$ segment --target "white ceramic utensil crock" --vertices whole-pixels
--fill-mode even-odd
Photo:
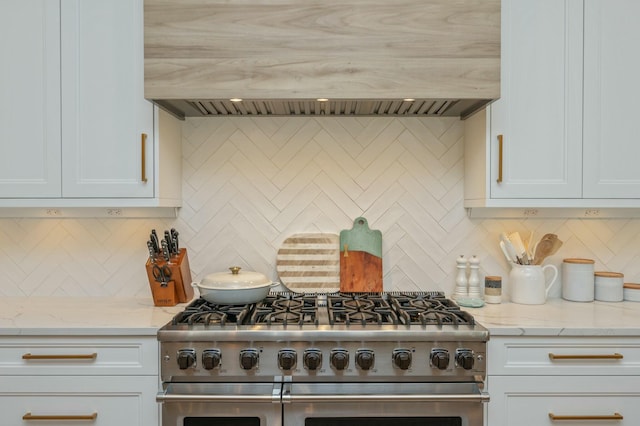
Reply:
[[[553,265],[547,265],[543,266],[537,265],[525,265],[513,264],[509,277],[510,297],[512,302],[522,304],[544,304],[551,288],[556,280],[558,273],[558,269]],[[551,278],[547,280],[545,272],[548,268],[552,270]]]

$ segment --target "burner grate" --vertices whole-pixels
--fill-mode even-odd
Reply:
[[[263,301],[258,303],[249,321],[250,324],[265,324],[269,325],[276,324],[282,324],[283,326],[312,324],[317,326],[319,324],[317,312],[318,313],[317,297],[313,296],[298,295],[293,293],[271,293]]]
[[[175,316],[172,321],[172,325],[182,324],[195,325],[193,324],[214,325],[219,325],[223,326],[228,323],[235,324],[242,324],[245,318],[247,318],[251,311],[252,305],[248,304],[242,305],[219,305],[208,302],[201,298],[196,300],[186,307],[184,311]]]
[[[373,293],[339,293],[338,295],[327,295],[327,303],[329,314],[329,321],[331,325],[340,324],[360,324],[364,326],[368,324],[392,324],[397,325],[399,322],[398,317],[393,309],[384,298],[383,294]]]
[[[194,301],[172,319],[171,325],[185,324],[191,326],[199,325],[220,327],[246,324],[253,325],[273,325],[286,326],[350,325],[372,326],[379,325],[400,325],[445,326],[476,325],[473,316],[464,311],[453,301],[446,298],[442,292],[428,292],[350,293],[304,294],[285,292],[269,293],[264,300],[255,304],[239,305],[218,305],[207,302],[201,298]]]

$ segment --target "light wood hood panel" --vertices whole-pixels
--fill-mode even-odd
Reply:
[[[352,0],[347,2],[334,0],[145,0],[145,96],[150,99],[227,99],[235,96],[250,99],[309,99],[321,97],[347,99],[392,99],[413,98],[446,99],[495,99],[499,97],[500,61],[500,0],[396,0]]]

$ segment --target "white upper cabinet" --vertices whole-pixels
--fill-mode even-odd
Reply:
[[[581,2],[569,0],[509,0],[502,3],[502,41],[501,98],[490,106],[490,140],[491,157],[498,165],[491,170],[491,198],[572,198],[581,196],[581,152],[582,148],[580,120],[582,102],[581,36]]]
[[[640,15],[640,2],[629,0],[614,1],[591,0],[502,0],[502,43],[501,98],[465,122],[465,207],[530,208],[582,208],[584,215],[600,216],[599,208],[616,207],[640,207],[640,169],[636,164],[640,154],[634,123],[637,108],[633,104],[640,93],[640,83],[637,76],[640,72],[640,29],[632,18]],[[525,211],[535,216],[537,209]]]
[[[640,14],[640,2],[636,0],[585,0],[584,49],[584,106],[584,197],[589,198],[640,198],[640,131],[637,124],[639,111],[638,100],[640,96],[640,32],[638,21]]]
[[[129,0],[62,0],[62,7],[62,126],[63,150],[62,197],[91,197],[154,197],[153,167],[153,105],[144,99],[143,78],[143,10],[141,2]],[[143,134],[148,136],[148,141],[143,141]]]
[[[60,14],[58,2],[47,0],[3,0],[0,4],[0,197],[55,197],[60,195],[61,150],[60,95]]]
[[[175,207],[180,205],[181,168],[180,127],[178,121],[159,111],[144,99],[143,40],[143,0],[12,0],[0,3],[2,67],[0,132],[3,155],[0,160],[0,207]]]

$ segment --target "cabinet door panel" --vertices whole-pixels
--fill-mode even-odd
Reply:
[[[637,19],[640,14],[640,3],[636,0],[585,0],[585,48],[584,95],[585,99],[584,120],[584,198],[640,198],[640,133],[638,129],[638,99],[640,95],[640,56],[637,51],[640,44],[640,30]]]
[[[59,34],[60,28],[59,3],[47,0],[7,0],[0,3],[0,198],[30,198],[59,197],[61,192],[60,172],[61,168],[60,101],[60,55]]]
[[[581,86],[582,73],[581,50],[582,3],[578,0],[502,0],[502,98],[491,105],[491,183],[491,198],[579,198],[581,194],[581,109],[582,105]],[[498,134],[504,137],[502,182],[498,184]]]
[[[153,105],[145,100],[143,94],[143,31],[142,2],[138,0],[62,0],[62,63],[63,159],[63,194],[64,198],[83,197],[101,198],[153,197]],[[142,158],[142,133],[147,133],[146,158]],[[142,163],[145,163],[147,183],[142,180]]]

